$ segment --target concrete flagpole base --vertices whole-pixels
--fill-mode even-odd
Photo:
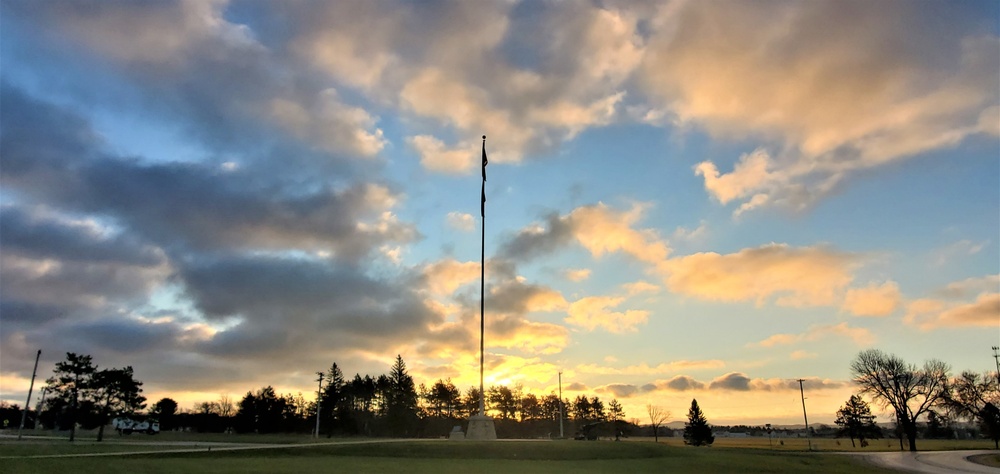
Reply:
[[[469,418],[469,422],[467,432],[465,439],[470,440],[497,440],[494,421],[493,418],[485,415],[474,415]]]

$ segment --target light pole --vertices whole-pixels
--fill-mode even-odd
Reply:
[[[563,417],[563,403],[562,390],[561,379],[562,371],[558,371],[559,389],[559,401],[558,399],[559,412],[560,439],[564,438]]]
[[[324,372],[315,372],[318,376],[318,381],[319,387],[318,387],[316,408],[317,412],[316,417],[316,424],[314,438],[318,438],[320,430],[320,416],[321,410],[322,388],[322,382],[324,378]]]
[[[994,352],[993,356],[995,360],[997,368],[997,378],[998,388],[1000,388],[1000,354],[998,354],[998,350],[1000,350],[1000,347],[996,346],[992,346],[992,349]]]
[[[803,385],[804,379],[798,379],[800,386],[800,393],[802,400],[803,413],[805,422],[805,428],[807,436],[807,440],[808,448],[811,452],[811,435],[809,430],[809,426],[807,417],[806,410]]]

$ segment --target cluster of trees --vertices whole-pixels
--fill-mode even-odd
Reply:
[[[430,386],[416,385],[401,356],[397,356],[388,373],[376,376],[356,374],[349,381],[336,363],[323,373],[318,397],[277,393],[271,385],[247,393],[237,401],[223,394],[217,401],[197,403],[192,410],[182,410],[174,399],[164,398],[151,405],[145,415],[160,422],[161,430],[188,429],[203,432],[314,432],[318,413],[321,434],[412,437],[446,435],[456,424],[479,411],[480,392],[477,386],[462,391],[448,379],[440,379]],[[78,426],[88,429],[99,428],[98,438],[102,440],[104,427],[116,416],[136,417],[147,405],[142,394],[142,382],[135,380],[132,368],[99,370],[90,356],[67,353],[66,360],[57,364],[54,376],[48,380],[47,394],[39,416],[43,425],[59,429],[68,429],[73,440]],[[539,396],[524,391],[521,386],[494,385],[487,388],[484,401],[486,413],[496,418],[498,434],[502,437],[525,437],[548,436],[558,432],[561,411],[569,433],[583,425],[598,422],[613,422],[631,426],[635,423],[624,423],[625,413],[620,403],[613,399],[606,403],[598,397],[579,396],[574,399],[560,399],[554,394]]]
[[[851,364],[852,374],[861,394],[868,395],[881,408],[891,410],[894,415],[902,449],[902,438],[906,437],[910,451],[916,451],[919,418],[926,418],[929,432],[945,430],[945,418],[949,416],[977,423],[984,435],[993,440],[996,446],[1000,448],[1000,377],[967,371],[956,377],[951,377],[948,365],[938,360],[929,360],[921,367],[907,363],[899,357],[871,349],[859,353]],[[852,440],[858,437],[865,446],[865,439],[875,433],[874,420],[866,403],[858,397],[852,397],[838,413],[837,423]]]
[[[70,429],[70,441],[75,439],[77,424],[89,428],[99,427],[98,441],[103,440],[104,428],[114,416],[140,411],[144,408],[146,399],[142,394],[142,382],[135,379],[132,367],[101,369],[94,364],[91,356],[67,352],[66,360],[56,364],[54,375],[47,380],[45,390],[48,395],[45,408],[40,415],[40,421],[46,425]]]
[[[319,406],[321,429],[328,437],[337,434],[351,434],[404,436],[445,435],[457,422],[478,413],[481,396],[478,387],[470,387],[463,392],[448,379],[439,379],[429,387],[423,384],[416,387],[401,357],[397,356],[389,374],[376,377],[356,375],[348,382],[335,362],[324,375]],[[496,419],[498,436],[545,436],[557,430],[561,408],[566,420],[571,423],[569,429],[588,423],[624,420],[625,414],[619,402],[613,399],[607,405],[598,397],[578,396],[575,400],[563,399],[551,394],[540,397],[532,393],[525,393],[520,385],[512,387],[496,385],[485,388],[484,410]]]

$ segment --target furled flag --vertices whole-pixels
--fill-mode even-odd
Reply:
[[[481,216],[485,218],[485,212],[486,196],[485,192],[486,172],[486,167],[488,163],[487,154],[486,155],[485,144],[486,137],[487,136],[483,135],[482,160],[482,175],[483,181],[482,185],[481,206]]]

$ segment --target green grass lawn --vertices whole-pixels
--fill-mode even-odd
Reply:
[[[406,441],[405,442],[311,446],[244,451],[222,451],[191,453],[167,453],[126,456],[28,459],[8,458],[0,460],[0,471],[12,473],[41,473],[60,472],[89,473],[182,472],[249,473],[333,471],[340,472],[405,472],[409,473],[492,472],[546,473],[559,472],[590,473],[617,472],[639,473],[668,471],[672,473],[699,472],[786,473],[872,473],[887,472],[852,457],[830,454],[744,448],[692,448],[638,441],[628,442],[520,441],[492,442]],[[12,456],[5,448],[0,456]],[[55,443],[65,449],[66,443]]]

